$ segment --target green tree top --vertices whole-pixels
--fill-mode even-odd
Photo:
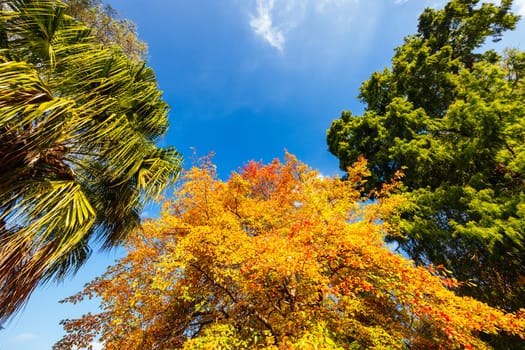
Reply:
[[[146,59],[147,53],[147,44],[139,39],[136,24],[128,19],[121,18],[116,10],[108,4],[104,4],[99,0],[65,0],[66,8],[66,13],[83,23],[91,29],[91,32],[97,41],[107,46],[117,45],[132,59],[138,61]]]
[[[411,205],[399,209],[398,214],[389,218],[400,230],[387,238],[397,241],[402,249],[420,264],[444,264],[460,279],[472,282],[460,289],[460,293],[472,296],[507,310],[517,310],[525,306],[525,111],[524,98],[525,54],[517,50],[508,50],[503,53],[480,49],[487,39],[499,40],[505,30],[513,30],[519,18],[510,12],[512,1],[501,1],[500,5],[471,0],[452,0],[442,9],[427,9],[420,15],[417,34],[406,37],[403,44],[395,50],[391,67],[375,73],[361,86],[359,98],[367,105],[363,116],[354,116],[348,111],[343,112],[340,119],[334,121],[326,134],[330,151],[339,158],[341,168],[346,170],[361,154],[368,159],[371,175],[367,191],[375,190],[402,168],[404,174],[405,194],[411,201]]]

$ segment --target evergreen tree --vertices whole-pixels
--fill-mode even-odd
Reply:
[[[426,9],[420,17],[417,34],[405,38],[404,44],[396,49],[390,68],[374,73],[361,87],[359,98],[367,105],[363,116],[354,116],[348,111],[343,112],[341,118],[333,122],[326,136],[330,151],[340,159],[341,168],[345,169],[361,155],[368,159],[371,175],[367,191],[377,189],[400,169],[404,171],[405,195],[411,202],[389,218],[400,230],[392,232],[386,238],[394,241],[419,264],[443,264],[460,280],[469,281],[458,292],[463,295],[469,295],[505,310],[512,311],[525,307],[525,103],[525,53],[515,50],[499,53],[479,50],[487,39],[499,40],[505,30],[513,29],[519,18],[510,12],[512,1],[503,0],[499,5],[471,0],[452,0],[442,10]],[[500,340],[497,346],[515,348],[513,340]]]

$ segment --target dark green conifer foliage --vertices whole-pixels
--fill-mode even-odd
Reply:
[[[482,52],[481,47],[487,39],[499,40],[505,30],[514,29],[519,17],[509,12],[513,1],[503,0],[499,5],[472,0],[452,0],[442,10],[426,9],[420,17],[417,34],[406,37],[404,43],[395,50],[391,68],[375,73],[361,85],[359,98],[367,105],[363,116],[354,116],[348,111],[343,112],[340,119],[334,120],[327,134],[329,150],[339,158],[341,169],[345,169],[361,155],[367,157],[372,175],[368,184],[369,192],[391,178],[397,170],[404,169],[405,194],[410,200],[410,205],[401,209],[396,219],[401,234],[392,234],[386,238],[394,241],[419,264],[444,264],[459,279],[472,282],[457,291],[509,311],[515,311],[525,306],[525,53],[517,50],[508,50],[501,54],[491,51]],[[514,347],[513,339],[498,339],[493,341],[497,348]]]

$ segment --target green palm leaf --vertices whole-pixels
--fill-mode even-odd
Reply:
[[[167,109],[151,69],[129,58],[118,48],[106,48],[96,43],[90,35],[89,29],[64,14],[64,5],[57,1],[2,1],[0,24],[0,301],[0,322],[5,320],[22,306],[36,286],[44,281],[62,278],[78,269],[91,253],[90,242],[98,239],[106,248],[116,245],[140,224],[140,213],[146,203],[157,196],[174,181],[181,166],[181,156],[172,148],[158,149],[155,142],[168,128]]]

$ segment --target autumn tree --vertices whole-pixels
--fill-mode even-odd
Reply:
[[[21,307],[35,288],[44,281],[59,280],[78,269],[90,255],[92,241],[97,240],[105,247],[114,246],[139,225],[141,208],[174,181],[180,167],[180,155],[172,148],[158,148],[155,143],[168,128],[167,107],[157,86],[153,71],[143,63],[132,60],[116,46],[105,47],[92,37],[89,29],[67,14],[65,5],[58,1],[1,1],[0,19],[0,324]]]
[[[481,50],[487,39],[499,40],[505,31],[514,28],[518,18],[510,12],[512,1],[504,0],[496,4],[470,0],[451,0],[442,10],[427,9],[420,15],[417,34],[406,37],[403,44],[396,49],[390,68],[374,73],[362,84],[359,97],[366,106],[365,115],[357,116],[346,110],[330,127],[327,136],[330,151],[339,158],[343,170],[361,155],[368,159],[371,173],[367,190],[377,189],[401,168],[405,174],[404,183],[409,204],[394,218],[401,228],[401,232],[388,236],[419,264],[444,264],[458,279],[471,282],[458,289],[459,294],[471,296],[508,311],[525,308],[525,153],[525,53],[517,50],[508,50],[503,53]]]
[[[65,12],[89,27],[95,40],[106,46],[110,47],[116,45],[120,47],[130,58],[136,61],[144,60],[147,55],[147,44],[139,39],[136,24],[132,21],[121,17],[117,11],[108,3],[104,3],[100,0],[63,0],[66,5]]]
[[[349,172],[349,181],[324,177],[287,154],[285,163],[276,160],[267,165],[251,162],[224,182],[218,178],[213,164],[208,160],[188,171],[171,199],[164,202],[160,219],[145,223],[140,231],[129,237],[126,243],[128,254],[102,276],[88,284],[84,291],[66,300],[75,303],[91,297],[101,297],[101,312],[62,322],[67,333],[54,349],[87,348],[98,336],[106,349],[322,349],[485,349],[491,348],[478,337],[482,334],[506,333],[523,338],[525,334],[524,314],[508,314],[468,297],[457,297],[450,289],[459,285],[439,267],[431,268],[415,267],[412,262],[389,250],[382,241],[386,224],[378,220],[380,213],[395,211],[403,198],[394,196],[379,203],[366,205],[359,200],[366,168],[364,160],[359,160]],[[394,185],[385,186],[382,192],[395,191]]]

